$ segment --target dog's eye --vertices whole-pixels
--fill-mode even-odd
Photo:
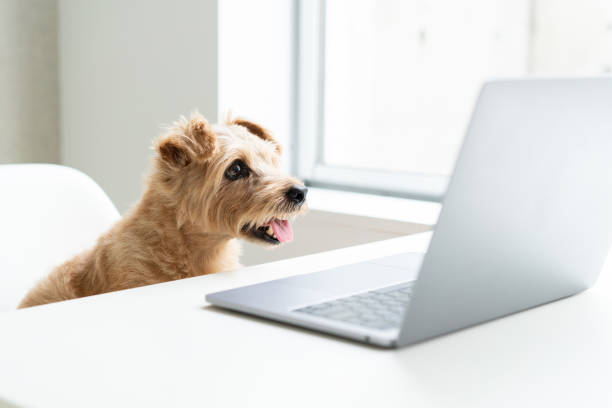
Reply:
[[[228,167],[225,173],[226,178],[232,181],[245,177],[249,176],[249,169],[244,162],[240,160],[236,160]]]

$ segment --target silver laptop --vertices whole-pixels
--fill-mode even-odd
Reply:
[[[486,83],[480,93],[428,252],[424,255],[409,253],[211,294],[205,298],[214,305],[386,347],[404,346],[575,294],[593,286],[612,242],[612,77],[595,78],[499,80]]]

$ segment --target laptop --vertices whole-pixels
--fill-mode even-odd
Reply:
[[[206,295],[206,300],[214,305],[384,347],[405,346],[579,293],[594,284],[608,252],[612,239],[612,77],[583,78],[495,80],[484,84],[477,101],[457,163],[444,198],[441,213],[426,254],[406,253]]]

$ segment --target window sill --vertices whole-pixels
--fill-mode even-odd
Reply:
[[[441,204],[437,202],[426,201],[378,195],[351,192],[329,189],[310,187],[308,195],[308,205],[311,210],[357,216],[368,217],[414,224],[420,224],[428,226],[432,226],[436,224],[441,208]]]

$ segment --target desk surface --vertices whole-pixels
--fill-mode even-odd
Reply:
[[[439,407],[612,406],[612,351],[612,261],[608,261],[598,284],[585,293],[522,313],[399,350],[385,350],[213,308],[204,302],[205,293],[326,268],[406,251],[425,251],[431,234],[426,233],[257,266],[237,271],[173,282],[34,308],[0,314],[0,402],[31,407],[134,406],[242,406],[305,406],[398,406]]]

